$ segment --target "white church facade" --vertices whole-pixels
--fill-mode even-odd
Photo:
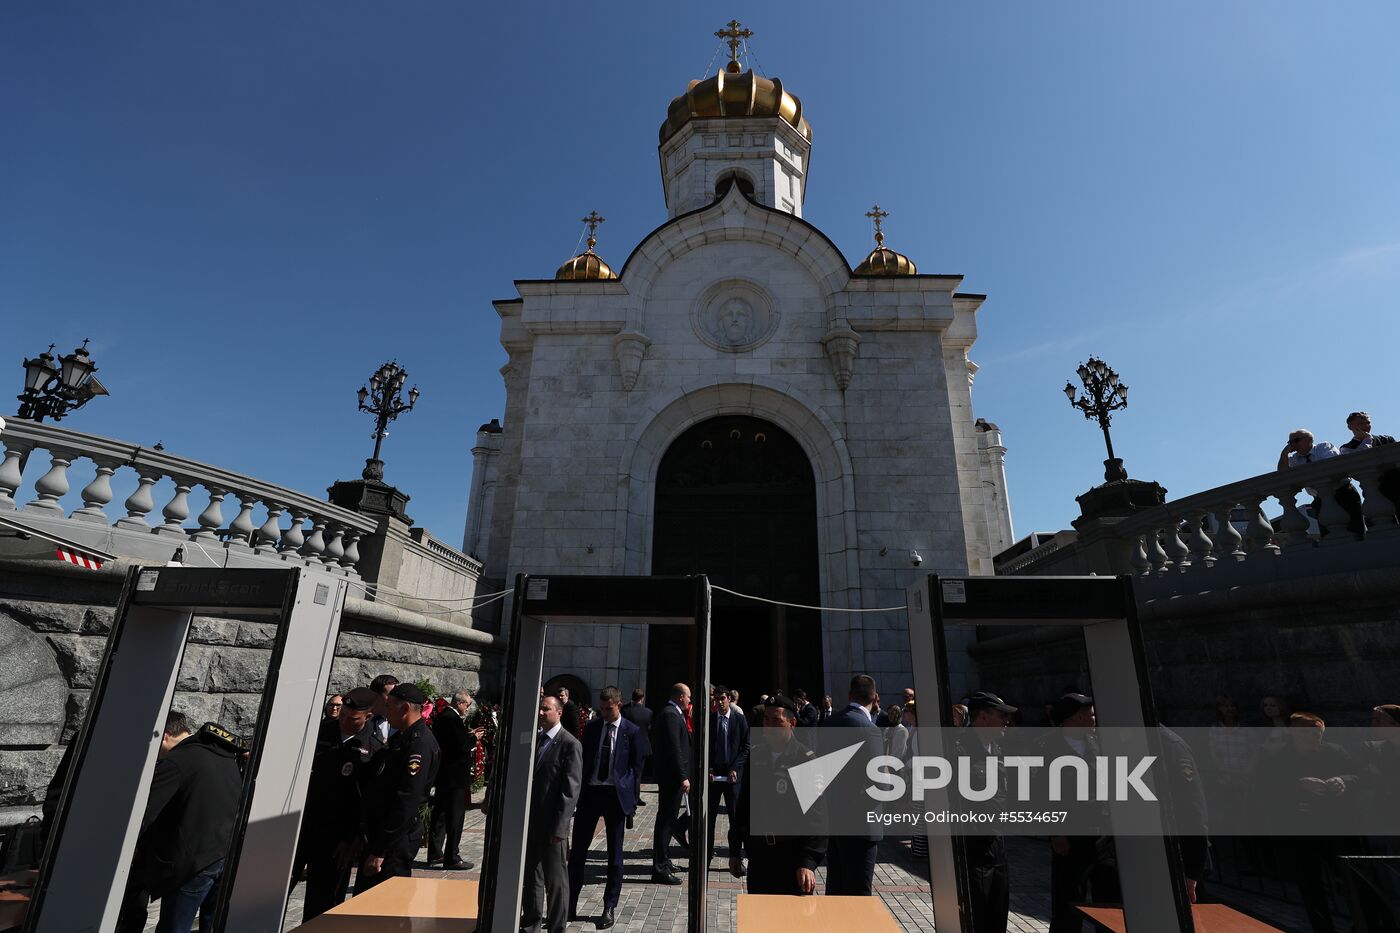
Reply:
[[[746,694],[799,688],[842,696],[851,673],[871,673],[888,696],[909,683],[908,639],[904,612],[841,612],[902,606],[905,587],[922,573],[992,573],[991,557],[1013,542],[1000,433],[974,417],[970,352],[983,295],[960,293],[961,276],[923,274],[882,242],[855,270],[827,237],[801,216],[812,136],[798,100],[777,81],[741,69],[736,60],[672,102],[658,148],[669,217],[637,245],[617,273],[590,247],[548,279],[517,280],[518,297],[495,301],[505,350],[506,411],[477,434],[464,550],[483,560],[485,583],[509,584],[517,574],[708,574],[713,583],[772,603],[715,594],[712,677]],[[564,676],[587,696],[606,684],[647,687],[651,698],[689,667],[684,640],[639,625],[551,630],[544,677]],[[953,661],[955,683],[971,684],[970,660]]]

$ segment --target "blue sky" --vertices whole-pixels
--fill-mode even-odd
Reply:
[[[669,101],[713,59],[722,22],[735,16],[752,28],[758,65],[802,98],[815,137],[805,214],[856,263],[870,247],[869,204],[889,208],[888,240],[929,272],[965,274],[964,289],[990,295],[979,316],[975,410],[1004,429],[1016,533],[1057,529],[1077,515],[1074,497],[1101,479],[1102,440],[1059,391],[1089,353],[1104,356],[1133,388],[1113,435],[1131,473],[1183,495],[1270,469],[1292,426],[1340,443],[1348,410],[1368,408],[1381,432],[1400,434],[1400,406],[1390,361],[1400,340],[1400,110],[1399,6],[1392,3],[928,4],[750,3],[713,11],[669,3],[264,2],[70,3],[9,1],[0,6],[0,303],[8,378],[18,392],[22,356],[88,338],[112,394],[63,422],[71,428],[152,445],[312,493],[357,474],[373,443],[353,393],[382,360],[396,355],[424,395],[384,443],[389,478],[413,496],[409,512],[437,536],[461,543],[475,427],[503,410],[497,318],[489,301],[514,295],[513,279],[546,277],[574,251],[585,212],[605,214],[598,250],[616,265],[665,217],[655,139]]]

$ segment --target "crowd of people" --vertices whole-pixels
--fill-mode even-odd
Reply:
[[[815,894],[818,868],[825,866],[825,894],[872,896],[877,853],[884,836],[877,824],[861,835],[768,835],[750,833],[754,780],[788,781],[787,770],[813,756],[811,728],[860,729],[870,752],[910,761],[919,754],[918,709],[913,688],[903,688],[898,702],[883,704],[871,676],[856,675],[841,706],[828,694],[813,704],[805,690],[760,695],[745,713],[738,691],[715,685],[705,713],[697,714],[688,685],[674,684],[664,704],[653,711],[638,688],[627,703],[613,685],[600,690],[595,708],[575,701],[565,687],[540,695],[521,928],[557,932],[578,915],[588,852],[599,821],[604,825],[608,865],[597,929],[615,926],[624,877],[625,831],[633,826],[644,776],[657,784],[650,882],[681,885],[671,846],[690,848],[690,833],[705,832],[706,854],[713,860],[719,812],[727,813],[728,870],[754,894]],[[472,868],[459,849],[473,785],[486,776],[500,720],[499,709],[476,702],[467,690],[432,699],[417,686],[385,673],[364,686],[328,698],[319,723],[292,884],[305,880],[305,921],[331,909],[354,890],[357,894],[392,876],[407,876],[425,844],[428,865],[461,872]],[[1179,839],[1189,896],[1210,871],[1203,780],[1233,806],[1245,807],[1261,780],[1292,794],[1300,820],[1353,806],[1363,784],[1391,807],[1400,803],[1400,705],[1379,704],[1369,714],[1384,738],[1349,750],[1326,739],[1323,719],[1272,696],[1260,697],[1257,717],[1246,721],[1231,695],[1217,696],[1208,749],[1194,751],[1167,729],[1166,751],[1202,831]],[[142,930],[152,898],[160,899],[159,932],[206,928],[241,799],[246,747],[212,722],[196,729],[176,710],[167,721],[118,931]],[[1094,700],[1070,687],[1043,710],[1053,729],[1034,740],[1019,738],[1022,711],[991,692],[974,693],[953,706],[954,754],[976,763],[1004,754],[1073,755],[1096,767],[1099,753]],[[1076,903],[1119,901],[1115,850],[1106,820],[1103,835],[1050,836],[1051,933],[1081,930]],[[1314,931],[1334,930],[1326,889],[1335,855],[1394,854],[1392,839],[1353,840],[1314,836],[1277,840],[1279,865],[1298,886]],[[1004,840],[992,834],[963,837],[972,930],[1006,930],[1011,880]],[[691,786],[696,728],[707,729],[710,760],[705,789]],[[995,795],[978,805],[992,811],[1008,807],[1005,770]],[[707,795],[708,826],[694,826],[690,820],[701,792]],[[917,832],[908,842],[912,858],[927,858],[927,836]],[[760,753],[774,764],[757,779],[747,766]],[[985,764],[971,784],[986,785]]]
[[[884,834],[877,828],[858,836],[775,836],[749,833],[754,774],[748,767],[751,755],[771,754],[773,781],[787,781],[787,769],[814,755],[804,727],[863,729],[872,752],[910,761],[919,754],[918,709],[913,689],[905,687],[899,701],[883,706],[872,677],[857,675],[839,708],[828,694],[815,705],[804,691],[760,696],[745,714],[736,691],[717,685],[710,694],[708,718],[698,718],[688,685],[676,683],[659,711],[648,708],[640,689],[624,704],[616,687],[602,690],[596,714],[583,711],[562,691],[541,696],[522,929],[560,931],[577,916],[585,860],[600,817],[605,824],[608,866],[599,930],[615,925],[623,878],[624,835],[638,806],[643,769],[653,775],[658,789],[650,881],[663,885],[680,885],[671,846],[690,847],[689,832],[706,831],[708,858],[714,858],[716,822],[721,806],[728,815],[728,863],[732,875],[745,878],[749,894],[817,894],[817,868],[826,866],[825,894],[873,895],[877,852]],[[1371,726],[1387,730],[1353,751],[1324,739],[1325,722],[1315,714],[1291,710],[1277,697],[1261,698],[1259,718],[1246,730],[1231,697],[1221,696],[1208,749],[1193,749],[1171,729],[1159,730],[1180,836],[1178,841],[1188,897],[1211,872],[1205,781],[1246,790],[1265,778],[1290,810],[1278,816],[1310,820],[1331,808],[1359,806],[1362,799],[1400,805],[1400,705],[1382,704],[1371,711]],[[952,708],[952,725],[960,731],[952,753],[973,763],[972,787],[986,786],[986,758],[1020,754],[1084,759],[1091,772],[1102,765],[1094,699],[1071,687],[1042,709],[1051,728],[1044,732],[1016,728],[1022,711],[991,692],[976,692]],[[1116,854],[1105,802],[1077,802],[1079,825],[1102,827],[1095,835],[1050,835],[1051,932],[1079,933],[1085,921],[1076,904],[1121,902]],[[1299,888],[1314,931],[1330,933],[1334,928],[1326,891],[1334,855],[1359,853],[1392,854],[1393,839],[1347,840],[1314,836],[1277,839],[1281,869]],[[997,834],[963,836],[971,927],[977,933],[1007,930],[1011,881],[1005,841]],[[689,784],[696,728],[709,729],[708,827],[689,823],[698,789]],[[1008,774],[1002,769],[995,795],[976,806],[993,812],[1009,808]],[[917,832],[908,842],[914,859],[927,858],[927,836]],[[750,742],[751,730],[762,727],[763,742]]]
[[[293,868],[292,884],[306,882],[303,920],[310,920],[346,899],[354,872],[356,894],[392,877],[409,875],[418,851],[427,844],[428,864],[462,872],[474,867],[458,849],[473,785],[489,767],[500,712],[493,707],[477,708],[470,693],[464,690],[431,699],[420,687],[383,673],[368,684],[327,698],[317,728],[308,790]],[[183,712],[169,712],[118,924],[118,933],[138,933],[145,927],[152,900],[160,900],[157,933],[187,933],[198,919],[200,931],[212,929],[212,912],[243,793],[243,769],[249,753],[240,739],[212,722],[194,730]]]

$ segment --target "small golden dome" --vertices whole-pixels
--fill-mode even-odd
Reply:
[[[854,270],[855,275],[917,275],[917,266],[909,258],[887,247],[879,246],[870,253]]]
[[[556,280],[572,281],[595,280],[610,280],[618,278],[611,267],[594,252],[596,241],[596,229],[605,219],[593,211],[581,221],[589,226],[586,251],[570,259],[560,266],[555,275]]]
[[[752,71],[740,71],[738,62],[730,62],[726,68],[709,78],[691,81],[686,93],[673,99],[668,110],[668,115],[659,132],[659,140],[663,144],[693,118],[779,116],[810,141],[812,137],[810,125],[802,116],[802,105],[799,99],[785,90],[780,80],[761,76]]]
[[[889,212],[882,210],[877,203],[864,215],[874,220],[876,246],[854,270],[855,275],[882,276],[917,275],[917,268],[914,262],[904,255],[884,246],[883,219],[889,216]]]
[[[555,276],[555,280],[606,280],[618,278],[606,261],[605,263],[591,248],[584,253],[570,259],[560,266]]]

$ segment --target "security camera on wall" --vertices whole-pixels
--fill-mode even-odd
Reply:
[[[911,563],[915,568],[921,565],[923,561],[922,557],[916,549],[911,549],[909,556]]]

